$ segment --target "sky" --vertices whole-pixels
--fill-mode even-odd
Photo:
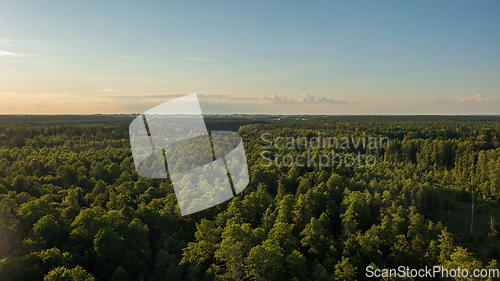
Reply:
[[[45,1],[0,1],[0,114],[59,114],[140,113],[166,101],[197,92],[203,113],[286,114],[496,114],[500,114],[500,1],[300,1]]]

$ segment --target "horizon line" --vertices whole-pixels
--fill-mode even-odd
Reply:
[[[494,117],[500,117],[500,114],[344,114],[284,114],[262,113],[208,113],[201,115],[216,116],[229,116],[234,115],[257,116],[401,116],[399,117],[408,116],[471,116]],[[125,116],[123,115],[130,116],[143,115],[143,113],[85,113],[79,114],[57,113],[52,114],[0,114],[0,117],[7,116]],[[175,114],[169,114],[172,115],[177,115]],[[179,114],[182,115],[187,115],[185,114]]]

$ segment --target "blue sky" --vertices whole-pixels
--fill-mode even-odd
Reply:
[[[196,92],[206,113],[344,114],[500,114],[500,1],[347,1],[343,2],[319,1],[314,3],[283,1],[160,1],[156,2],[120,1],[0,1],[0,113],[60,114],[65,113],[139,113],[167,100]]]

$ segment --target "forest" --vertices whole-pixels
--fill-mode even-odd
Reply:
[[[0,116],[0,280],[72,280],[76,281],[194,280],[419,280],[419,278],[368,278],[366,268],[381,269],[402,266],[413,268],[440,266],[447,268],[499,269],[500,251],[500,116],[206,116],[207,130],[232,130],[242,136],[248,162],[249,184],[239,195],[217,206],[186,216],[181,215],[174,189],[169,179],[152,179],[141,177],[136,173],[129,140],[129,125],[135,115],[93,116]],[[270,146],[261,135],[312,139],[319,132],[334,136],[389,138],[391,144],[373,149],[366,147],[348,148],[341,153],[370,153],[377,157],[376,165],[331,165],[320,168],[316,165],[281,165],[262,157],[263,150],[272,161],[274,155],[291,154],[295,156],[306,153],[304,146],[291,150],[282,145]],[[500,280],[496,278],[466,278],[457,276],[446,280]],[[314,151],[328,156],[331,150],[320,148]]]

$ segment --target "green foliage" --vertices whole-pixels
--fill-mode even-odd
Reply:
[[[337,280],[355,280],[356,272],[357,272],[357,268],[352,265],[349,261],[349,258],[342,257],[341,261],[336,265],[335,266],[335,275]]]
[[[3,281],[34,280],[41,280],[43,276],[39,266],[35,264],[34,257],[29,255],[23,255],[25,256],[13,257],[9,257],[0,261],[0,275]]]
[[[42,238],[48,248],[58,246],[65,236],[65,229],[59,225],[54,216],[50,214],[48,214],[39,219],[38,222],[33,225],[33,236],[36,238]]]
[[[498,117],[422,116],[399,117],[377,116],[298,117],[286,116],[277,121],[264,117],[241,118],[207,117],[207,128],[235,130],[243,137],[249,166],[250,183],[242,193],[226,203],[186,217],[181,217],[173,186],[169,179],[145,179],[136,174],[128,137],[129,116],[53,117],[0,116],[0,280],[306,280],[365,280],[364,270],[369,264],[376,268],[395,268],[400,265],[416,268],[437,265],[448,267],[496,268],[499,256],[498,195],[500,191],[500,121]],[[390,138],[390,148],[360,150],[375,155],[379,161],[372,167],[325,167],[321,170],[312,166],[268,164],[260,155],[265,144],[260,137],[264,132],[276,137],[315,137],[319,130],[330,136],[347,136],[355,138],[366,135]],[[305,153],[304,147],[293,149],[272,147],[272,153],[289,153],[294,156]],[[358,153],[354,148],[348,148],[340,153]],[[328,154],[332,151],[320,149],[315,152]],[[474,209],[473,232],[471,219],[473,201]]]
[[[93,281],[95,280],[93,276],[86,271],[82,267],[78,266],[74,267],[76,268],[68,269],[64,267],[60,267],[56,268],[48,273],[44,278],[43,280],[46,281]]]
[[[269,239],[249,250],[247,258],[245,258],[246,276],[251,280],[280,280],[284,270],[283,249],[279,245],[278,241],[273,239]]]
[[[131,281],[131,279],[129,275],[125,269],[123,267],[119,266],[118,266],[111,277],[110,281]]]

